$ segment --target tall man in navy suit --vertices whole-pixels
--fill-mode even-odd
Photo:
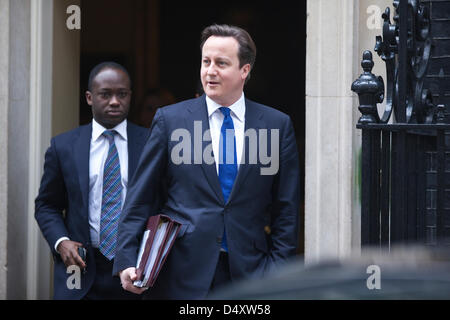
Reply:
[[[135,266],[139,244],[148,216],[163,213],[182,223],[182,227],[154,286],[146,291],[146,298],[165,299],[202,299],[221,286],[239,279],[264,275],[295,255],[297,244],[299,205],[299,162],[293,126],[288,115],[245,98],[243,89],[255,61],[256,48],[249,34],[243,29],[226,25],[211,25],[202,32],[201,45],[202,58],[200,75],[205,94],[201,97],[158,109],[153,121],[151,131],[130,186],[119,229],[119,240],[113,272],[120,275],[123,288],[135,293],[143,293],[146,289],[132,286],[136,276]],[[166,182],[165,203],[159,210],[157,204],[158,195],[161,190],[156,187],[160,181]],[[265,226],[270,226],[270,232],[265,232]]]
[[[111,277],[117,239],[117,227],[129,181],[134,173],[148,133],[147,129],[134,125],[126,120],[130,106],[131,92],[131,82],[127,70],[119,64],[112,62],[103,62],[92,69],[86,94],[87,103],[92,107],[93,119],[91,123],[52,138],[50,146],[45,155],[44,173],[41,182],[39,193],[35,201],[35,217],[45,238],[48,242],[54,258],[54,299],[135,299],[140,296],[122,290],[119,277]],[[86,257],[84,262],[78,251],[79,247],[86,249]]]

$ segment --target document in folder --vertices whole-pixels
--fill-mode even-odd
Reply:
[[[136,266],[137,270],[137,279],[134,283],[135,286],[140,287],[152,287],[161,269],[175,240],[181,226],[181,224],[167,216],[159,214],[159,215],[152,216],[148,219],[147,226],[142,239]]]

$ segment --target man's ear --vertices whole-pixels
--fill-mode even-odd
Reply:
[[[251,68],[250,64],[245,64],[241,69],[241,74],[242,80],[245,80],[247,77],[251,69]]]
[[[86,91],[85,95],[86,99],[88,105],[92,106],[92,93],[90,91]]]

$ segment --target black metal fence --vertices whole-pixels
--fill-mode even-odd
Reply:
[[[420,243],[428,245],[450,245],[450,130],[448,82],[450,78],[446,75],[446,68],[450,68],[450,1],[397,0],[393,2],[395,10],[392,24],[389,7],[384,14],[383,35],[376,38],[375,50],[386,63],[386,90],[383,79],[372,74],[373,61],[371,51],[364,51],[362,65],[364,72],[352,85],[352,90],[358,94],[360,103],[359,109],[362,114],[356,127],[362,130],[362,184],[361,235],[362,245],[376,245],[389,247],[393,244],[404,243]],[[386,104],[383,114],[379,114],[377,107],[385,98]]]

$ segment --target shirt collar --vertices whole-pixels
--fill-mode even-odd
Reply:
[[[107,129],[105,128],[101,125],[94,119],[93,118],[92,125],[92,140],[95,141],[102,135],[104,131],[109,130],[115,130],[123,140],[127,141],[127,120],[125,119],[120,123],[113,128],[111,129]]]
[[[241,96],[234,104],[228,107],[240,122],[244,122],[245,112],[245,96],[243,92]],[[213,100],[207,96],[206,97],[206,101],[208,113],[208,117],[211,117],[213,113],[217,111],[222,106],[217,103]]]

